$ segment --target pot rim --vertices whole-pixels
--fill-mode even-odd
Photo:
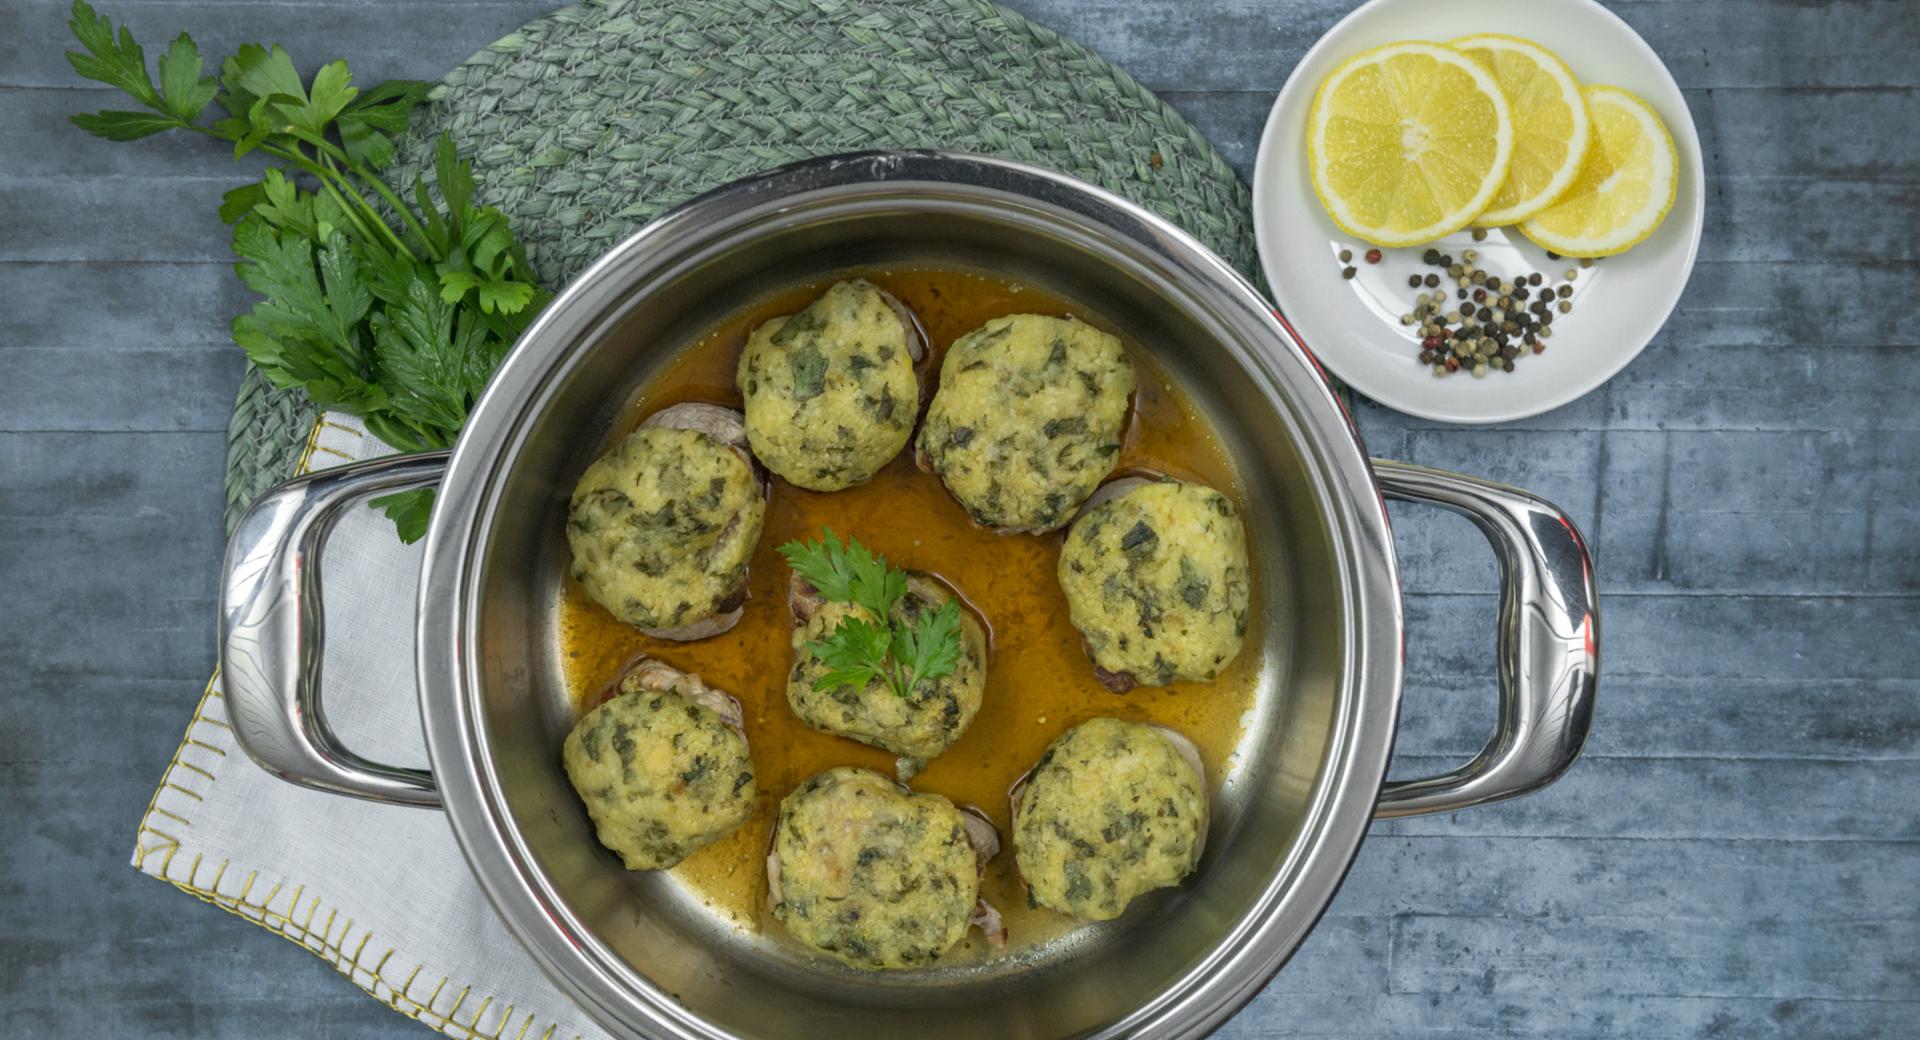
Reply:
[[[449,463],[424,548],[416,637],[419,699],[429,756],[457,842],[496,912],[551,979],[605,1027],[627,1035],[685,1040],[721,1040],[732,1035],[708,1024],[631,967],[584,926],[541,871],[511,817],[481,718],[472,663],[480,658],[474,614],[492,520],[490,505],[553,385],[585,354],[610,316],[638,284],[691,261],[719,241],[813,205],[830,206],[862,195],[897,199],[940,197],[1032,211],[1100,241],[1206,302],[1263,351],[1234,340],[1226,344],[1248,377],[1260,381],[1293,431],[1328,522],[1345,646],[1331,744],[1292,848],[1249,911],[1173,984],[1092,1036],[1203,1037],[1259,992],[1315,926],[1343,880],[1373,815],[1391,753],[1402,678],[1402,607],[1385,506],[1357,431],[1305,346],[1244,278],[1190,235],[1132,202],[1070,177],[1009,160],[945,151],[876,151],[809,159],[726,185],[681,204],[621,242],[570,282],[520,339],[475,407]]]

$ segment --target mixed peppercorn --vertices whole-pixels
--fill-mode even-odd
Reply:
[[[1564,271],[1559,285],[1550,284],[1549,276],[1535,271],[1505,279],[1480,267],[1477,250],[1465,249],[1459,258],[1430,247],[1420,257],[1433,271],[1408,275],[1407,288],[1418,290],[1412,310],[1400,315],[1401,325],[1418,328],[1418,360],[1440,378],[1464,370],[1479,378],[1491,371],[1513,372],[1521,357],[1545,352],[1555,318],[1572,312],[1573,281],[1595,261],[1586,258]],[[1351,249],[1339,251],[1343,279],[1355,277]],[[1366,254],[1367,263],[1379,263],[1381,252],[1375,248]],[[1472,232],[1475,242],[1486,239],[1483,228]],[[1547,253],[1549,260],[1562,260],[1557,254]]]

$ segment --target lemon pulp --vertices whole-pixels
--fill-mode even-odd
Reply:
[[[1500,34],[1479,34],[1452,41],[1449,45],[1466,53],[1491,71],[1509,104],[1514,130],[1514,155],[1505,181],[1486,210],[1473,223],[1490,228],[1519,222],[1550,206],[1571,188],[1590,142],[1590,120],[1579,82],[1557,55],[1530,41]]]
[[[1571,188],[1561,200],[1520,225],[1521,232],[1542,247],[1570,257],[1597,257],[1618,254],[1646,239],[1657,229],[1671,209],[1677,193],[1678,163],[1673,141],[1660,118],[1646,102],[1622,88],[1595,85],[1583,91],[1594,126],[1593,141]]]
[[[1335,223],[1349,233],[1380,246],[1405,246],[1431,241],[1469,224],[1491,204],[1506,176],[1514,150],[1514,130],[1507,103],[1492,72],[1459,50],[1422,40],[1387,44],[1348,59],[1322,82],[1308,116],[1308,159],[1314,191]]]

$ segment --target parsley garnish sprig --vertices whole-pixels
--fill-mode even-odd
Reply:
[[[354,86],[346,61],[331,61],[305,80],[284,48],[244,45],[211,77],[193,39],[182,32],[159,57],[157,87],[140,46],[126,27],[116,28],[82,0],[74,0],[69,26],[84,50],[66,54],[77,73],[120,90],[144,109],[72,115],[73,123],[99,137],[124,142],[178,129],[229,143],[236,159],[257,151],[283,164],[223,196],[219,214],[232,228],[237,277],[264,298],[233,322],[234,339],[272,383],[304,389],[319,407],[359,415],[377,437],[402,451],[449,447],[496,366],[550,295],[535,284],[523,250],[500,210],[475,204],[475,178],[444,132],[437,142],[433,178],[438,204],[423,177],[415,180],[410,201],[378,175],[396,156],[392,135],[403,131],[431,85],[399,79],[362,91]],[[377,499],[407,542],[424,534],[433,492],[425,488]],[[201,118],[216,103],[225,118]]]
[[[817,542],[790,541],[777,549],[798,575],[810,583],[827,601],[856,604],[866,613],[844,616],[825,638],[808,641],[807,648],[828,670],[818,681],[825,691],[847,686],[863,688],[876,679],[884,680],[894,694],[906,700],[920,682],[952,673],[957,667],[961,650],[960,608],[957,599],[948,599],[935,610],[922,611],[908,621],[893,617],[893,609],[908,593],[907,574],[873,553],[855,537],[843,545],[830,529],[823,529],[824,538]]]

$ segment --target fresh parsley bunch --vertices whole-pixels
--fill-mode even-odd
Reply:
[[[333,61],[304,81],[284,48],[245,45],[211,78],[193,40],[184,32],[160,55],[157,88],[133,34],[75,0],[69,25],[85,51],[66,54],[78,74],[120,89],[146,109],[75,114],[71,121],[95,136],[123,142],[179,129],[230,143],[236,159],[255,151],[279,161],[260,180],[225,193],[218,213],[232,228],[237,275],[264,298],[233,322],[233,338],[276,386],[303,389],[322,408],[356,414],[382,441],[408,452],[450,446],[499,361],[550,296],[534,282],[522,248],[499,210],[474,204],[475,178],[445,133],[438,139],[433,173],[439,204],[421,178],[405,199],[378,176],[396,155],[392,135],[404,130],[430,85],[397,79],[363,92],[354,86],[346,61]],[[434,492],[424,489],[376,499],[409,543],[424,534]],[[213,103],[226,117],[201,121]]]
[[[809,641],[808,648],[829,670],[819,681],[826,691],[846,686],[864,688],[876,679],[884,680],[896,695],[906,700],[920,681],[949,674],[956,669],[961,651],[960,608],[957,599],[950,599],[933,611],[922,611],[908,622],[893,617],[893,608],[908,592],[907,575],[852,537],[844,546],[830,529],[823,528],[825,538],[818,542],[791,541],[777,548],[793,569],[829,601],[856,604],[867,613],[845,616],[826,638]]]

